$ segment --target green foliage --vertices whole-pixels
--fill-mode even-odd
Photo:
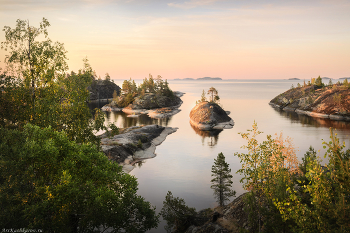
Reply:
[[[141,140],[142,139],[139,139],[137,145],[137,147],[142,149],[143,145],[143,144]]]
[[[311,85],[315,85],[316,81],[316,78],[311,78]]]
[[[201,99],[197,101],[196,100],[196,105],[203,102],[207,102],[206,97],[205,91],[203,90],[201,95]]]
[[[113,138],[114,135],[118,135],[119,133],[119,129],[114,123],[110,123],[112,124],[109,124],[109,128],[111,129],[111,135]]]
[[[344,151],[345,144],[340,144],[338,138],[333,133],[332,129],[330,129],[331,134],[329,143],[324,142],[324,148],[328,148],[325,157],[328,157],[328,163],[325,167],[321,166],[320,161],[314,156],[311,150],[311,156],[306,156],[305,172],[305,178],[303,179],[298,180],[299,185],[288,189],[289,196],[283,201],[276,202],[276,205],[285,220],[290,219],[296,223],[293,230],[301,232],[350,232],[350,207],[349,202],[350,186],[349,182],[350,176],[350,150]],[[306,178],[308,182],[304,182]]]
[[[255,123],[250,131],[253,134],[247,133],[241,135],[248,140],[248,145],[243,147],[248,149],[248,153],[235,154],[241,159],[242,168],[237,172],[244,175],[241,181],[244,182],[244,188],[251,191],[247,196],[245,209],[248,213],[250,226],[253,231],[266,232],[350,232],[350,206],[349,202],[350,186],[350,150],[344,151],[345,144],[340,144],[338,139],[331,130],[331,141],[325,144],[324,148],[329,147],[324,157],[328,157],[328,164],[322,167],[315,151],[312,147],[305,153],[302,164],[296,167],[295,151],[289,140],[283,140],[282,136],[272,139],[270,135],[265,142],[259,144],[255,137],[260,134]]]
[[[89,92],[87,89],[93,79],[93,73],[87,59],[84,59],[84,68],[77,73],[72,72],[71,75],[66,75],[64,71],[67,69],[65,51],[62,44],[56,42],[53,46],[50,39],[43,41],[37,41],[38,37],[43,34],[46,39],[48,35],[47,29],[49,22],[44,18],[39,28],[30,27],[28,22],[21,20],[17,20],[17,25],[15,29],[5,26],[4,28],[6,41],[1,43],[1,47],[10,53],[6,56],[7,72],[0,75],[0,86],[2,89],[0,96],[0,103],[6,104],[1,107],[0,116],[0,125],[7,128],[15,128],[22,129],[25,124],[29,122],[40,127],[46,127],[51,126],[55,131],[60,131],[64,130],[69,138],[78,142],[89,142],[93,141],[98,145],[99,139],[93,134],[93,130],[101,126],[100,122],[91,120],[91,114],[87,104],[89,97]],[[97,119],[102,119],[101,114]]]
[[[113,232],[144,232],[156,226],[158,222],[158,218],[150,204],[137,194],[137,182],[135,178],[123,172],[119,165],[110,161],[103,153],[98,151],[97,147],[90,143],[79,144],[70,140],[64,132],[56,132],[51,127],[42,129],[37,126],[26,124],[23,131],[11,130],[0,128],[0,204],[2,208],[0,215],[0,225],[4,228],[16,228],[41,229],[45,232],[93,232],[97,228],[104,230],[109,227],[114,228]]]
[[[130,93],[125,96],[122,97],[122,99],[121,97],[117,103],[118,107],[124,108],[125,107],[126,107],[134,101],[134,95],[131,93]]]
[[[108,72],[107,74],[106,72],[105,77],[106,82],[107,81],[111,81],[111,78]]]
[[[343,86],[349,88],[350,86],[350,85],[347,79],[346,78],[343,82]]]
[[[261,133],[258,129],[257,124],[254,122],[252,130],[248,130],[248,133],[241,133],[241,136],[248,141],[247,145],[241,148],[248,149],[248,153],[235,153],[240,159],[242,166],[237,172],[243,175],[241,181],[245,189],[251,192],[246,201],[248,213],[250,217],[250,226],[258,231],[271,232],[280,232],[280,229],[286,229],[289,223],[283,222],[280,214],[274,205],[273,200],[284,200],[286,197],[287,189],[293,185],[293,177],[298,171],[298,162],[295,154],[295,150],[291,142],[290,138],[283,139],[282,134],[274,139],[269,134],[266,140],[259,144],[256,138]]]
[[[213,87],[209,88],[209,89],[207,93],[209,96],[209,102],[218,103],[219,99],[220,99],[218,95],[218,91]]]
[[[329,79],[329,81],[328,86],[332,87],[333,86],[332,79]]]
[[[124,80],[124,81],[122,85],[122,89],[124,93],[122,98],[120,98],[119,102],[116,104],[120,107],[126,107],[134,101],[136,96],[138,95],[142,99],[145,95],[146,92],[151,93],[153,93],[160,96],[166,96],[172,98],[174,97],[174,93],[172,91],[169,87],[167,80],[163,81],[161,76],[158,76],[155,80],[150,73],[149,78],[149,79],[145,78],[142,84],[137,87],[135,81],[130,78],[130,80]]]
[[[5,37],[5,41],[1,43],[1,48],[9,52],[5,59],[7,66],[6,68],[10,75],[23,80],[26,87],[33,87],[33,95],[35,95],[35,88],[48,86],[57,79],[64,76],[68,67],[66,63],[66,52],[62,43],[57,42],[53,43],[48,37],[47,28],[51,25],[44,17],[38,28],[30,26],[28,21],[18,19],[14,29],[8,26],[4,26]],[[41,41],[35,40],[44,35],[44,40]]]
[[[322,79],[319,75],[318,77],[315,81],[315,85],[319,87],[323,87],[324,85],[323,81],[322,83]]]
[[[69,138],[78,142],[94,141],[98,144],[99,139],[93,135],[93,130],[98,129],[98,125],[103,128],[103,124],[100,124],[104,115],[99,115],[100,122],[91,120],[91,115],[90,110],[87,105],[87,100],[89,97],[89,93],[87,89],[91,80],[91,68],[88,70],[80,70],[78,74],[69,75],[63,79],[59,79],[49,85],[36,88],[36,93],[33,101],[32,89],[27,87],[22,80],[11,77],[4,74],[0,75],[0,85],[4,90],[0,95],[0,102],[5,104],[1,105],[0,118],[0,125],[7,128],[17,128],[21,129],[27,122],[43,127],[51,126],[53,129],[58,131],[65,130]]]
[[[333,96],[333,100],[336,104],[336,105],[340,106],[341,104],[342,99],[342,95],[339,93],[335,93]]]
[[[114,90],[113,93],[113,101],[117,101],[118,99],[118,95],[116,90]]]
[[[183,232],[190,226],[194,223],[196,214],[197,214],[195,208],[192,208],[188,207],[183,199],[176,197],[174,198],[171,192],[169,190],[165,198],[165,201],[163,201],[163,206],[160,212],[160,213],[163,218],[163,219],[167,221],[167,226],[166,224],[165,229],[169,232]]]
[[[214,164],[212,167],[212,176],[214,177],[211,181],[212,184],[211,187],[214,191],[214,195],[218,202],[220,206],[224,206],[227,201],[229,201],[229,197],[235,196],[236,192],[232,190],[231,191],[232,185],[232,177],[234,177],[230,174],[231,170],[228,163],[226,163],[224,154],[223,153],[219,153],[216,159],[214,159]]]
[[[297,86],[299,88],[302,86],[298,83]]]

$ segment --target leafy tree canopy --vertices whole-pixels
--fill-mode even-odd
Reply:
[[[97,121],[92,121],[91,114],[87,104],[89,97],[89,92],[87,89],[93,79],[94,74],[89,64],[87,59],[84,59],[84,68],[77,73],[72,72],[69,76],[65,72],[68,68],[66,61],[66,52],[62,43],[57,42],[53,44],[49,38],[47,28],[51,25],[44,17],[38,28],[29,25],[29,21],[18,20],[15,29],[8,26],[4,26],[5,36],[5,41],[1,43],[1,48],[9,52],[5,59],[7,67],[5,73],[0,74],[0,125],[4,127],[21,129],[27,122],[42,127],[46,127],[50,126],[57,131],[65,130],[70,139],[80,142],[94,141],[98,144],[98,138],[93,135],[92,131],[100,128],[96,126],[105,127],[100,123],[104,120],[102,112],[98,112]],[[40,36],[44,36],[44,40],[40,41]]]
[[[196,213],[197,215],[195,208],[192,208],[188,207],[183,199],[176,197],[175,198],[169,190],[168,192],[163,203],[163,205],[162,209],[160,213],[162,215],[163,219],[167,221],[167,226],[164,226],[168,233],[169,232],[183,232],[191,225],[192,225],[195,219]]]
[[[65,132],[55,132],[51,127],[42,129],[37,126],[26,124],[23,131],[11,130],[0,128],[0,188],[1,192],[0,203],[2,210],[0,214],[0,225],[5,228],[22,228],[41,229],[45,232],[94,232],[94,229],[100,229],[101,232],[108,227],[114,228],[113,232],[119,232],[123,230],[127,232],[144,232],[156,226],[158,222],[158,218],[150,204],[137,194],[137,179],[123,172],[118,164],[112,162],[92,144],[79,144],[69,140]]]

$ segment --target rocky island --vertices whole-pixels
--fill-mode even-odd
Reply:
[[[113,92],[117,95],[121,94],[120,93],[120,87],[113,82],[110,78],[109,74],[107,73],[105,78],[104,80],[100,79],[96,79],[98,78],[94,76],[93,75],[91,84],[88,88],[90,95],[90,102],[95,101],[101,99],[112,99],[113,97]]]
[[[159,76],[155,79],[150,75],[149,79],[145,78],[143,83],[137,87],[135,82],[132,80],[124,80],[122,87],[122,94],[119,96],[114,96],[113,101],[110,103],[102,107],[102,111],[122,111],[126,113],[130,117],[136,117],[142,114],[147,114],[153,118],[161,118],[170,116],[176,114],[181,110],[177,109],[181,106],[182,102],[180,98],[184,93],[178,92],[174,92],[169,88],[167,80],[163,81],[161,77]]]
[[[329,118],[332,120],[350,120],[350,86],[346,78],[341,84],[340,82],[333,84],[330,78],[329,85],[322,84],[322,80],[319,76],[317,79],[313,79],[306,84],[305,81],[302,87],[299,83],[297,87],[293,87],[289,90],[277,96],[270,101],[270,105],[276,108],[286,111],[294,111],[299,114],[305,114],[314,117],[325,118]]]
[[[135,126],[124,129],[121,129],[119,134],[112,136],[109,134],[112,132],[107,132],[100,136],[101,138],[101,146],[102,150],[110,160],[114,161],[123,166],[123,171],[129,173],[134,167],[133,165],[146,159],[152,158],[156,156],[155,153],[156,146],[160,145],[165,139],[168,135],[177,131],[177,128],[158,126],[160,125],[150,125],[146,126]]]
[[[233,127],[234,123],[232,119],[228,116],[229,112],[224,111],[218,104],[219,98],[217,90],[212,87],[208,90],[209,100],[210,101],[206,101],[204,89],[202,95],[201,100],[197,101],[196,106],[191,110],[190,115],[190,124],[195,127],[201,130],[213,130],[228,129]]]

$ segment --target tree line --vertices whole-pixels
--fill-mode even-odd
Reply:
[[[104,125],[104,114],[97,109],[93,118],[87,104],[89,97],[88,87],[94,79],[95,75],[86,58],[83,67],[77,72],[67,73],[66,52],[62,43],[57,42],[53,43],[48,37],[49,23],[44,17],[39,27],[29,26],[29,21],[17,20],[15,28],[4,26],[5,40],[0,47],[9,53],[5,58],[6,68],[0,75],[0,205],[3,209],[0,213],[0,226],[5,229],[40,229],[44,232],[101,232],[108,229],[114,232],[144,232],[158,225],[159,220],[154,207],[137,194],[137,179],[123,172],[119,165],[109,160],[100,149],[100,139],[93,133],[97,130],[107,129]],[[111,126],[112,131],[117,132],[118,128]],[[40,42],[39,37],[44,38]]]
[[[158,96],[166,96],[172,98],[174,97],[173,91],[170,88],[166,79],[165,82],[159,74],[155,79],[150,73],[148,78],[144,78],[142,83],[136,86],[136,82],[130,78],[129,80],[124,80],[122,84],[122,92],[120,97],[117,96],[117,93],[114,94],[114,101],[118,107],[126,107],[134,101],[136,97],[143,98],[145,97],[146,93],[154,94]]]
[[[324,156],[329,162],[325,165],[321,165],[321,161],[316,152],[311,146],[305,153],[301,163],[297,160],[296,153],[291,137],[284,138],[282,133],[273,137],[269,135],[260,144],[256,137],[261,134],[255,121],[252,128],[245,133],[240,133],[243,139],[247,139],[247,144],[242,147],[248,153],[234,153],[240,160],[242,167],[236,173],[242,176],[241,182],[247,193],[244,197],[244,210],[247,214],[250,232],[274,232],[278,233],[301,232],[309,233],[318,232],[350,232],[350,150],[345,150],[345,142],[341,143],[331,127],[330,132],[330,142],[323,142],[326,152]],[[188,207],[183,199],[176,197],[169,191],[163,203],[161,214],[168,224],[166,228],[168,232],[183,232],[191,225],[198,225],[202,224],[199,214],[192,208]],[[225,158],[221,152],[215,160],[212,169],[212,187],[216,199],[219,205],[223,206],[236,193],[230,189],[232,183],[229,165],[225,162]],[[243,227],[241,232],[248,232]],[[214,213],[210,209],[209,214]],[[205,221],[210,220],[206,217]]]

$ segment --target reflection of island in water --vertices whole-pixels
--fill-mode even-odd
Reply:
[[[155,124],[163,126],[168,126],[171,120],[171,117],[167,118],[161,118],[159,119],[151,118],[147,115],[146,114],[142,114],[137,117],[127,117],[127,114],[123,112],[106,112],[108,122],[114,122],[118,123],[116,125],[120,127],[125,128],[137,125],[151,125]]]
[[[163,126],[168,126],[171,120],[171,115],[170,117],[157,119],[151,118],[147,115],[146,114],[142,114],[137,117],[126,117],[129,115],[121,111],[119,112],[104,112],[106,115],[106,123],[113,123],[120,128],[124,128],[141,125],[151,125],[155,124]],[[91,104],[90,102],[89,106],[93,114],[93,109],[97,107],[96,104]]]
[[[205,138],[207,138],[209,139],[207,144],[209,145],[207,146],[213,147],[217,144],[220,132],[224,131],[222,130],[214,130],[206,131],[200,130],[200,129],[196,127],[191,124],[190,124],[192,128],[196,133],[202,137],[202,143],[204,146]]]
[[[273,108],[282,116],[291,119],[292,122],[300,122],[304,125],[309,125],[315,127],[325,127],[329,128],[330,127],[338,129],[350,129],[350,122],[344,121],[340,121],[332,120],[325,118],[317,118],[301,114],[297,114],[296,112],[286,111],[279,109]]]

